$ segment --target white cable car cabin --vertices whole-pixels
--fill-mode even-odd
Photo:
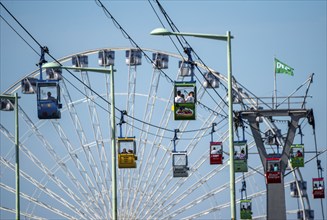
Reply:
[[[203,86],[206,88],[219,88],[219,82],[220,84],[219,78],[217,78],[212,72],[208,72],[204,74],[204,78],[205,78],[203,82]],[[218,71],[217,73],[216,71],[215,74],[219,75]]]
[[[101,51],[99,51],[98,56],[98,64],[101,66],[107,66],[114,65],[115,53],[115,51],[103,50]]]
[[[325,198],[325,192],[324,187],[325,189],[324,182],[324,178],[313,178],[312,180],[313,192],[312,190],[313,198],[316,199],[321,199]]]
[[[210,142],[210,164],[212,165],[219,164],[223,164],[223,146],[222,142]]]
[[[306,197],[307,195],[307,182],[305,181],[298,181],[299,188],[300,192],[298,191],[296,181],[290,183],[290,191],[291,191],[290,193],[291,197],[295,198],[299,198],[300,196],[302,197]]]
[[[22,93],[25,94],[35,94],[37,89],[36,90],[36,86],[38,79],[31,77],[27,77],[25,78],[21,81],[21,83]]]
[[[84,55],[77,55],[73,57],[72,58],[72,66],[75,67],[88,67],[88,56]],[[74,70],[77,72],[80,70]]]
[[[247,172],[248,170],[247,162],[248,154],[248,148],[246,139],[241,141],[234,141],[234,168],[235,172]]]
[[[41,119],[59,119],[61,118],[61,114],[60,110],[62,107],[62,105],[60,101],[60,90],[59,81],[53,80],[39,80],[37,83],[37,102],[38,118]]]
[[[173,151],[172,154],[173,175],[173,177],[188,177],[188,169],[189,171],[188,163],[188,159],[187,152],[185,151]]]
[[[266,179],[266,184],[277,183],[281,183],[281,161],[280,157],[276,156],[272,156],[272,157],[266,159],[266,171],[265,175]]]
[[[155,53],[152,54],[153,67],[156,69],[168,69],[168,65],[169,57],[167,54]]]
[[[3,111],[12,111],[14,110],[14,106],[15,104],[14,100],[4,99],[6,98],[1,98],[0,101],[0,110]]]
[[[141,65],[142,63],[142,51],[138,49],[130,49],[132,50],[127,50],[126,53],[126,64],[130,66],[134,66]]]
[[[240,202],[240,219],[252,219],[252,201],[249,199],[241,199]]]
[[[304,167],[304,145],[302,144],[292,144],[290,148],[290,162],[293,168],[298,167]]]
[[[118,167],[121,168],[136,168],[137,166],[136,162],[137,158],[136,153],[136,142],[134,137],[119,137],[121,138],[117,138],[118,150]]]

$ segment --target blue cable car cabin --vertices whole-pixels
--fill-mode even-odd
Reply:
[[[130,49],[132,50],[127,50],[126,53],[126,64],[130,66],[134,66],[141,65],[142,63],[142,51],[138,49]]]
[[[234,141],[234,168],[235,172],[247,172],[248,170],[247,162],[248,154],[248,148],[246,139],[241,141]]]
[[[137,158],[136,153],[136,142],[134,137],[119,137],[118,139],[117,137],[118,151],[118,167],[121,168],[136,168],[137,166],[136,162]]]
[[[188,165],[188,161],[187,152],[185,151],[173,151],[172,154],[173,175],[173,177],[188,177],[188,172],[189,168]]]
[[[298,181],[299,190],[298,190],[297,186],[296,181],[290,183],[290,191],[291,191],[290,193],[291,197],[296,198],[302,197],[306,197],[307,195],[307,182],[305,181]],[[300,190],[300,192],[298,191]]]
[[[210,142],[210,164],[212,165],[219,164],[223,164],[223,147],[222,142]]]
[[[290,162],[293,168],[298,167],[304,167],[304,145],[302,144],[292,144],[290,148]]]
[[[203,86],[206,88],[219,88],[219,82],[220,84],[219,78],[216,77],[213,73],[209,72],[208,72],[204,74],[204,78],[205,78],[203,82]],[[218,74],[220,73],[216,72],[214,73]]]
[[[240,202],[240,219],[252,219],[252,201],[249,199],[241,199]]]
[[[175,82],[174,89],[174,109],[173,107],[174,115],[174,120],[195,120],[196,118],[196,105],[195,107],[196,99],[196,83],[194,82]]]
[[[36,86],[38,79],[31,77],[27,77],[25,78],[21,81],[21,83],[22,93],[25,94],[35,94],[37,89],[36,90]]]
[[[50,80],[44,81],[40,80],[37,84],[37,100],[38,118],[41,119],[59,119],[61,118],[61,114],[60,109],[62,108],[62,104],[60,102],[60,89],[59,82],[54,80],[55,81],[48,81]]]
[[[313,198],[316,199],[321,199],[325,198],[325,192],[324,187],[325,189],[324,182],[324,178],[313,178],[312,180],[313,192],[312,190]]]
[[[3,111],[13,111],[14,109],[14,104],[15,104],[14,100],[4,99],[6,98],[1,98],[0,101],[0,110]]]
[[[156,69],[168,69],[168,65],[169,57],[167,54],[155,53],[152,54],[153,67]]]
[[[266,184],[277,183],[281,183],[281,161],[280,157],[272,157],[266,159],[266,171],[265,175],[266,179]]]
[[[115,53],[115,51],[103,50],[101,51],[99,51],[98,56],[98,62],[99,66],[107,66],[114,65]]]

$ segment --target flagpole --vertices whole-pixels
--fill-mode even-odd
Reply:
[[[275,109],[277,109],[277,90],[276,75],[276,58],[274,58],[274,101]]]

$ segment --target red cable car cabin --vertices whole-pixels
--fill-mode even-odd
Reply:
[[[281,183],[281,161],[279,157],[274,157],[270,158],[267,158],[266,161],[266,166],[267,164],[265,176],[266,178],[266,184],[275,183]]]
[[[314,199],[325,198],[324,187],[324,178],[314,178],[312,179],[313,193],[313,197]]]
[[[222,164],[223,162],[223,149],[222,142],[210,142],[210,163],[211,165],[216,164]]]

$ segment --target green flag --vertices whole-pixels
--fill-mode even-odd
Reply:
[[[294,69],[284,63],[283,63],[277,59],[275,57],[275,73],[282,73],[293,76],[294,75],[293,71]]]

